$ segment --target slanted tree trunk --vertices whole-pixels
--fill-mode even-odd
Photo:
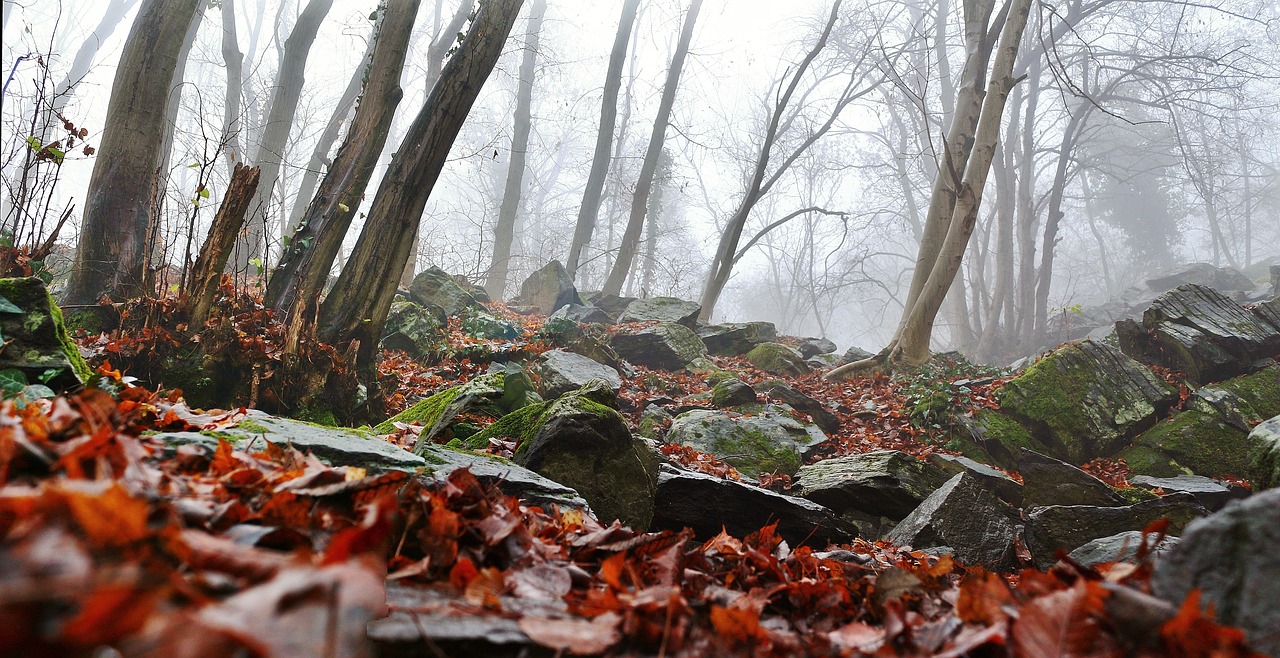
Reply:
[[[77,251],[63,303],[74,306],[90,306],[105,296],[116,300],[144,295],[144,266],[153,182],[161,159],[161,138],[164,128],[166,102],[185,35],[201,0],[144,0],[125,44],[113,83],[99,150],[104,156],[96,159],[90,180]]]
[[[380,185],[359,240],[321,310],[320,337],[333,344],[348,344],[359,341],[357,358],[363,372],[369,372],[398,281],[412,247],[419,220],[459,130],[493,68],[518,15],[523,0],[489,0],[481,5],[468,33],[459,49],[450,59],[399,147]],[[379,393],[371,388],[370,399]]]
[[[665,140],[665,134],[696,20],[703,0],[692,0],[671,62],[647,150],[636,185],[632,201],[629,219],[622,237],[617,256],[601,290],[608,295],[619,295],[632,266],[639,244],[648,200],[657,166]]]
[[[209,318],[215,302],[223,271],[252,200],[260,178],[260,168],[237,163],[235,167],[222,203],[213,221],[208,235],[192,268],[185,292],[189,306],[189,326],[198,332]]]
[[[270,307],[296,314],[300,303],[309,306],[312,316],[337,254],[386,143],[395,112],[403,95],[400,82],[414,23],[420,6],[420,0],[404,0],[388,4],[381,18],[363,93],[347,136],[291,238],[268,284],[264,302]]]
[[[576,279],[577,271],[593,233],[597,222],[605,183],[612,161],[610,153],[617,116],[617,104],[621,86],[621,73],[639,6],[641,0],[625,0],[606,72],[598,134],[591,168],[583,195],[566,264],[566,268],[571,279]]]
[[[505,297],[516,224],[520,207],[531,125],[531,107],[541,27],[546,8],[546,0],[534,0],[529,16],[524,49],[519,75],[510,158],[502,199],[494,232],[494,244],[491,261],[484,286],[490,297],[497,300]]]
[[[304,73],[308,56],[321,24],[333,5],[333,0],[311,0],[298,18],[285,42],[281,62],[254,163],[262,168],[261,180],[250,209],[251,214],[243,237],[237,244],[233,269],[238,272],[246,270],[251,259],[265,260],[268,230],[266,223],[272,198],[278,181],[286,148],[294,126],[294,120],[305,80]],[[288,221],[281,212],[281,223]]]
[[[973,231],[999,133],[1005,102],[1016,80],[1012,73],[1022,35],[1030,12],[1030,0],[1012,0],[1002,27],[985,97],[979,83],[984,78],[991,53],[987,25],[994,3],[988,0],[965,5],[967,59],[958,95],[956,112],[946,140],[943,161],[934,190],[907,303],[894,338],[881,353],[869,359],[844,365],[827,373],[826,378],[834,379],[888,363],[922,364],[930,358],[930,342],[934,321],[954,278],[960,269],[967,244]]]

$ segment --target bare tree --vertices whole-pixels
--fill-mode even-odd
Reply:
[[[639,245],[649,195],[665,139],[665,134],[696,20],[703,0],[692,0],[672,59],[643,164],[637,181],[629,218],[620,243],[617,258],[601,290],[606,294],[619,295],[632,267]]]
[[[187,28],[193,20],[201,0],[144,0],[125,44],[114,80],[99,151],[104,155],[96,160],[89,185],[78,248],[64,298],[66,305],[90,306],[103,297],[118,299],[144,295],[144,267],[153,183],[162,156],[159,135],[163,135],[167,100]]]
[[[542,21],[546,10],[546,0],[534,0],[530,11],[525,39],[525,48],[517,82],[518,88],[509,165],[502,199],[494,232],[494,243],[492,257],[484,286],[491,298],[500,299],[504,297],[508,281],[513,240],[521,201],[530,133],[532,128],[531,107]]]

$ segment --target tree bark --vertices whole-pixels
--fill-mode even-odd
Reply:
[[[237,163],[235,167],[222,203],[213,221],[206,239],[195,262],[186,291],[189,307],[189,326],[198,331],[207,321],[214,306],[223,271],[244,221],[260,179],[260,168]]]
[[[287,245],[266,289],[265,304],[278,310],[289,309],[293,315],[298,299],[309,300],[313,308],[323,289],[336,257],[385,146],[396,109],[403,95],[400,82],[414,24],[421,0],[401,0],[388,4],[381,18],[362,96],[347,136]]]
[[[665,134],[696,20],[703,0],[692,0],[672,59],[644,161],[637,182],[632,201],[629,219],[623,234],[616,259],[602,289],[605,295],[618,295],[631,269],[638,247],[648,200],[657,166],[665,139]]]
[[[222,0],[221,8],[223,33],[221,43],[221,52],[226,70],[226,88],[224,102],[224,113],[221,137],[221,145],[225,150],[229,172],[234,172],[234,168],[241,158],[239,142],[241,104],[243,83],[243,70],[244,56],[239,50],[234,6],[235,0]]]
[[[471,28],[458,51],[450,59],[406,135],[380,185],[359,240],[321,310],[321,337],[332,344],[348,344],[359,340],[357,359],[367,371],[376,353],[378,340],[424,208],[438,179],[453,142],[499,56],[519,12],[523,0],[489,0],[480,7]]]
[[[145,0],[126,41],[114,81],[99,149],[105,155],[96,159],[89,185],[78,247],[64,298],[66,305],[92,305],[104,296],[116,299],[135,297],[145,293],[143,268],[153,183],[161,157],[161,139],[164,129],[166,102],[185,35],[201,0]]]
[[[616,123],[618,98],[621,87],[621,74],[636,17],[641,0],[625,0],[609,61],[604,86],[598,134],[590,172],[577,218],[574,234],[566,264],[566,268],[571,279],[576,279],[577,271],[596,226],[605,183],[612,161],[610,153]]]
[[[513,137],[510,152],[510,160],[505,183],[503,196],[494,230],[494,244],[491,261],[484,286],[491,299],[499,300],[505,297],[516,224],[520,208],[532,118],[531,113],[532,93],[535,81],[541,26],[546,9],[546,0],[534,0],[528,19],[524,51],[519,73],[517,99],[514,115]]]

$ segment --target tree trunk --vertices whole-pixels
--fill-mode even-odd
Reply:
[[[166,103],[186,31],[196,12],[201,0],[144,0],[124,47],[113,84],[99,150],[106,155],[96,159],[89,185],[78,247],[63,302],[69,305],[93,305],[103,296],[119,300],[145,294],[143,269],[153,183],[161,156],[159,135],[163,135]]]
[[[618,295],[631,269],[637,251],[652,183],[665,139],[665,133],[697,17],[703,0],[692,0],[670,66],[644,161],[637,182],[632,201],[629,219],[623,234],[616,259],[602,289],[604,294]]]
[[[439,176],[455,138],[499,56],[519,12],[522,0],[489,0],[481,5],[470,31],[457,52],[449,60],[418,115],[410,127],[380,185],[359,240],[321,310],[321,336],[326,342],[341,344],[359,341],[358,359],[366,373],[376,354],[377,344],[399,278],[409,254],[422,212]]]
[[[221,137],[221,145],[226,151],[228,170],[234,173],[234,167],[241,159],[239,140],[244,57],[239,50],[234,9],[235,0],[222,0],[221,8],[223,34],[221,42],[221,52],[226,70],[226,87],[224,103],[224,113]]]
[[[270,307],[295,313],[295,301],[306,300],[314,308],[327,280],[335,259],[385,146],[396,109],[403,95],[400,82],[414,24],[421,0],[403,0],[388,4],[381,18],[362,96],[351,125],[342,145],[285,249],[267,287],[264,302]]]
[[[333,0],[311,0],[298,18],[285,42],[281,62],[254,163],[262,169],[261,180],[250,209],[251,214],[242,239],[237,242],[233,269],[237,272],[247,271],[251,259],[260,259],[265,268],[267,231],[266,222],[288,142],[294,127],[294,121],[305,79],[304,72],[310,49],[313,44],[321,24],[333,5]],[[282,211],[280,217],[282,223],[286,220]]]
[[[621,86],[621,73],[639,6],[641,0],[625,0],[606,72],[598,134],[591,168],[578,215],[566,266],[570,279],[576,279],[577,271],[597,223],[605,182],[612,161],[610,154],[617,114],[617,104]]]
[[[189,327],[198,332],[208,319],[216,299],[223,271],[252,200],[260,178],[260,168],[248,167],[239,162],[235,167],[222,203],[210,228],[208,235],[192,268],[186,291],[189,307]]]
[[[1041,263],[1038,271],[1035,303],[1034,346],[1038,348],[1044,346],[1047,334],[1048,309],[1047,304],[1052,281],[1053,267],[1056,250],[1058,229],[1064,214],[1062,207],[1069,176],[1069,168],[1076,139],[1086,117],[1092,107],[1091,101],[1086,100],[1077,105],[1071,113],[1068,124],[1063,131],[1053,181],[1050,192],[1041,251]]]
[[[514,122],[509,164],[502,199],[494,232],[494,247],[484,286],[491,299],[499,300],[504,298],[509,276],[512,247],[521,201],[531,125],[531,107],[542,21],[546,10],[546,0],[534,0],[529,14],[523,55],[519,73],[517,99],[514,115]]]

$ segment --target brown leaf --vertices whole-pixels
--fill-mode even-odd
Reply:
[[[1011,646],[1014,656],[1021,658],[1083,658],[1115,655],[1115,647],[1109,636],[1102,635],[1099,619],[1107,593],[1099,584],[1079,579],[1072,587],[1035,598],[1021,608],[1019,616],[1012,629]]]
[[[121,484],[113,481],[104,488],[99,483],[82,483],[70,481],[60,486],[59,492],[90,544],[99,547],[115,547],[126,546],[152,535],[148,525],[150,505],[147,501],[130,495]]]
[[[532,616],[520,617],[518,628],[537,644],[559,651],[565,651],[574,655],[591,655],[603,653],[618,642],[621,637],[618,627],[622,617],[609,611],[590,620],[577,618],[557,619]]]

